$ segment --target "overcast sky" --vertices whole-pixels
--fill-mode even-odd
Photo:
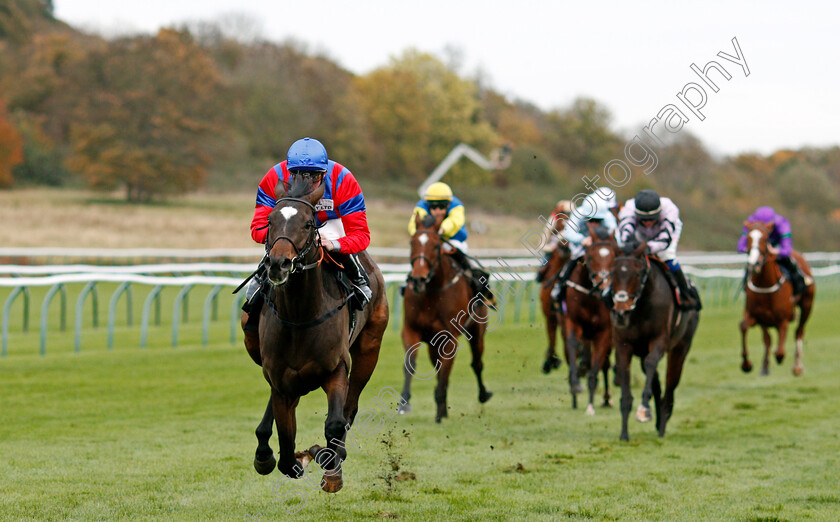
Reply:
[[[173,23],[242,13],[257,21],[265,38],[279,42],[292,37],[327,55],[352,72],[365,74],[411,46],[446,58],[446,47],[459,49],[463,57],[462,75],[470,76],[480,69],[492,88],[547,109],[567,106],[576,96],[591,96],[611,109],[616,129],[629,134],[654,117],[665,104],[674,103],[691,119],[685,128],[699,136],[714,153],[727,154],[749,151],[768,153],[781,147],[820,146],[840,144],[838,91],[840,68],[834,63],[840,51],[840,8],[837,3],[708,1],[704,2],[589,2],[425,0],[405,3],[395,0],[356,1],[280,0],[146,0],[139,2],[83,0],[54,0],[56,17],[77,26],[106,33],[149,32]],[[698,82],[708,93],[703,122],[682,106],[675,95],[689,82]],[[717,60],[733,77],[727,82],[713,71],[710,75],[720,89],[716,94],[689,69],[692,62],[703,68],[708,61]],[[736,36],[750,71],[748,78],[740,66],[715,56],[721,51],[735,56],[731,38]]]

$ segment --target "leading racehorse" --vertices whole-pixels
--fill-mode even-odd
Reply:
[[[483,297],[473,291],[470,279],[449,255],[443,252],[445,243],[438,232],[444,217],[436,218],[430,214],[423,218],[415,217],[416,231],[411,240],[411,269],[404,295],[404,322],[402,330],[402,339],[405,351],[404,368],[404,383],[400,413],[410,413],[410,385],[413,376],[423,379],[431,378],[436,372],[438,381],[434,393],[437,409],[435,420],[439,423],[447,414],[447,389],[455,355],[460,346],[458,339],[462,334],[468,338],[472,354],[472,366],[478,382],[478,401],[485,404],[493,394],[486,390],[482,377],[484,344],[484,336],[490,315]],[[429,375],[417,374],[416,365],[417,353],[422,343],[427,343],[434,373]]]
[[[640,405],[636,415],[638,421],[647,422],[652,418],[648,400],[653,396],[655,404],[657,421],[656,425],[660,437],[664,436],[666,425],[673,411],[674,393],[680,379],[684,363],[699,322],[699,312],[695,310],[683,311],[679,309],[677,299],[666,275],[667,267],[655,257],[645,255],[647,244],[625,244],[625,254],[616,258],[611,271],[612,320],[614,327],[614,341],[616,352],[618,379],[622,388],[621,407],[622,419],[621,440],[629,440],[627,422],[633,399],[630,389],[630,362],[634,354],[639,357],[645,376],[645,384]],[[666,353],[668,361],[664,397],[660,397],[661,388],[657,367],[659,361]]]
[[[366,252],[359,256],[369,275],[373,296],[366,308],[359,312],[352,332],[348,288],[339,282],[333,269],[326,266],[316,223],[316,205],[323,195],[324,184],[311,193],[294,183],[287,194],[282,182],[277,185],[277,203],[268,219],[267,249],[268,287],[259,325],[260,353],[248,353],[263,369],[263,373],[271,388],[270,399],[263,419],[256,431],[258,443],[254,464],[258,473],[267,474],[274,470],[275,458],[269,443],[272,421],[276,421],[279,443],[278,469],[289,477],[300,478],[309,459],[313,459],[326,471],[321,486],[326,492],[337,492],[342,486],[341,464],[346,457],[345,436],[357,413],[359,397],[377,363],[382,337],[388,323],[388,309],[382,274]],[[326,448],[316,445],[304,452],[295,453],[296,418],[295,413],[300,397],[320,387],[325,391],[328,401],[328,410],[325,426]]]
[[[812,308],[815,295],[815,287],[811,274],[811,269],[801,254],[795,251],[790,253],[805,273],[807,286],[798,301],[794,304],[793,286],[776,261],[776,256],[770,249],[768,241],[770,230],[767,225],[757,222],[747,222],[748,274],[744,317],[740,325],[742,337],[742,370],[747,373],[753,368],[747,353],[747,330],[757,324],[762,327],[765,352],[761,375],[769,375],[769,363],[771,340],[768,328],[776,328],[778,332],[778,345],[775,355],[777,362],[781,363],[785,355],[784,344],[789,322],[794,320],[795,306],[800,307],[800,316],[796,334],[796,350],[793,371],[794,375],[801,375],[803,371],[802,360],[804,329]]]

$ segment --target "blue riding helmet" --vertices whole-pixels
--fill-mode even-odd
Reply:
[[[328,167],[328,156],[325,148],[319,140],[307,137],[294,142],[287,153],[287,170],[293,171],[325,172]]]

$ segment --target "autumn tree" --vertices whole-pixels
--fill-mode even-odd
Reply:
[[[163,29],[154,37],[123,38],[110,42],[106,50],[89,53],[76,70],[80,89],[71,132],[72,153],[67,162],[68,168],[80,174],[93,187],[100,189],[124,188],[128,200],[146,200],[156,195],[185,192],[201,185],[210,164],[222,110],[214,102],[220,91],[220,77],[210,57],[194,43],[189,33]]]
[[[5,105],[0,99],[0,188],[6,188],[12,186],[14,179],[12,173],[13,168],[18,165],[23,161],[23,143],[21,138],[15,127],[8,121],[6,113]]]
[[[474,82],[461,78],[432,55],[410,50],[398,58],[394,58],[388,66],[380,68],[358,79],[357,85],[376,145],[374,154],[387,177],[420,181],[461,141],[483,149],[496,144],[497,137],[493,130],[481,117],[481,110]]]

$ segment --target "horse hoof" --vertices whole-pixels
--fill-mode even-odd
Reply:
[[[273,455],[270,455],[268,459],[260,460],[259,457],[255,457],[254,462],[254,467],[257,472],[261,475],[267,475],[271,473],[277,465],[277,461]]]
[[[620,440],[622,441],[629,442],[629,437],[628,435],[623,433],[623,434],[620,435]]]
[[[643,423],[651,421],[652,417],[650,408],[645,407],[640,405],[636,412],[636,420]]]
[[[608,399],[603,402],[602,407],[610,408],[614,406],[614,402],[610,399]]]
[[[410,414],[412,411],[411,405],[407,403],[406,404],[402,404],[398,409],[398,414],[401,415]]]
[[[542,371],[545,375],[551,372],[551,371],[560,367],[562,363],[558,357],[554,356],[549,356],[544,362],[542,367]]]
[[[493,393],[489,391],[486,391],[482,393],[480,391],[478,399],[481,404],[485,403],[490,400],[490,399],[493,395]]]
[[[317,450],[313,451],[314,447],[315,448],[321,449],[320,446],[314,446],[307,451],[299,452],[295,453],[295,457],[300,463],[301,467],[305,469],[309,464],[315,457]]]
[[[804,373],[804,369],[801,367],[794,367],[793,369],[793,373],[795,376],[799,376],[803,374]]]
[[[784,359],[785,355],[784,353],[780,354],[776,353],[778,354],[775,354],[775,358],[777,362],[777,364],[781,364]]]
[[[438,416],[436,416],[435,421],[437,424],[441,424],[442,420],[442,417]]]
[[[762,367],[760,374],[762,376],[768,376],[769,374],[769,369],[766,367]]]
[[[752,370],[753,366],[752,365],[749,361],[746,361],[742,363],[741,368],[744,373],[748,373]]]
[[[592,404],[590,403],[587,407],[586,411],[586,415],[593,416],[595,415],[595,410]]]
[[[332,475],[326,472],[321,483],[321,488],[324,492],[331,493],[335,493],[342,489],[343,485],[343,480],[341,474],[339,473]]]
[[[583,391],[582,385],[578,384],[571,386],[571,393],[576,394],[582,393]]]

